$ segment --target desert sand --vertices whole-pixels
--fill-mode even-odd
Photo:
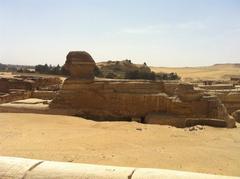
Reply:
[[[174,68],[166,67],[151,67],[151,70],[155,72],[165,72],[169,73],[172,72],[176,72],[180,77],[181,75],[182,79],[187,81],[187,80],[191,81],[192,80],[210,80],[208,79],[217,80],[230,80],[228,79],[232,76],[240,76],[240,71],[239,64],[219,64],[217,65],[208,66],[202,67],[178,67]]]
[[[202,130],[192,131],[188,129],[181,129],[169,126],[151,125],[142,124],[134,122],[97,122],[77,117],[55,115],[6,113],[0,113],[0,124],[1,128],[0,135],[0,155],[5,156],[11,156],[50,160],[85,163],[123,166],[144,167],[170,169],[227,175],[240,176],[240,128],[229,129],[221,128],[206,127]]]

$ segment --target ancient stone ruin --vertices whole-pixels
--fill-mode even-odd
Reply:
[[[140,119],[143,123],[146,117],[152,114],[158,114],[161,120],[161,115],[169,114],[174,116],[181,120],[181,126],[190,126],[199,124],[204,125],[211,125],[221,127],[235,127],[235,121],[233,117],[229,115],[225,107],[219,99],[218,97],[206,93],[202,90],[195,89],[192,84],[188,84],[172,82],[137,80],[120,80],[98,79],[94,79],[94,73],[95,63],[92,57],[86,52],[71,52],[68,54],[65,66],[69,70],[71,75],[64,83],[60,92],[50,105],[50,109],[58,109],[65,110],[74,115],[78,115],[95,119],[104,120],[121,120]]]
[[[94,78],[94,70],[96,66],[95,62],[91,56],[91,55],[86,52],[83,52],[73,51],[68,53],[66,62],[64,66],[70,73],[72,78],[83,79],[93,80]]]
[[[54,98],[56,94],[56,91],[59,90],[60,86],[62,82],[59,78],[53,77],[48,77],[28,76],[16,76],[9,78],[5,78],[1,77],[0,80],[0,104],[2,103],[6,103],[18,100],[21,100],[33,97],[33,98],[50,99]]]

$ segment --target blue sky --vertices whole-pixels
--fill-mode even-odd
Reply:
[[[218,63],[240,63],[240,0],[234,0],[5,0],[4,0],[0,0],[0,63],[23,64],[29,64],[33,65],[41,63],[56,64],[63,64],[67,53],[71,50],[84,50],[89,52],[96,61],[130,59],[136,63],[140,63],[147,62],[148,65],[161,66],[201,66]]]

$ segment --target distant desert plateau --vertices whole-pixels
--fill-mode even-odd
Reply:
[[[218,64],[210,66],[194,67],[157,67],[151,66],[150,69],[154,72],[158,73],[160,72],[169,73],[174,72],[178,74],[182,79],[183,80],[187,81],[198,80],[228,80],[233,76],[240,76],[240,64]],[[0,72],[0,77],[13,77],[11,76],[16,75],[19,73],[4,72]],[[101,66],[107,62],[100,62],[102,63],[97,63],[97,66]],[[49,76],[47,75],[41,74],[41,76]],[[35,75],[40,76],[36,74],[31,74],[31,75]],[[61,79],[66,79],[64,78],[63,78]]]
[[[232,76],[240,76],[240,64],[215,64],[217,65],[198,67],[150,67],[152,71],[157,72],[164,72],[168,73],[171,72],[175,72],[180,76],[181,76],[183,80],[189,81],[194,80],[211,80],[209,79],[216,80],[227,80]]]
[[[239,168],[240,164],[240,127],[232,129],[208,127],[201,129],[191,131],[187,128],[183,129],[167,126],[141,124],[134,122],[97,122],[76,117],[53,115],[30,114],[8,113],[0,113],[0,124],[1,128],[0,135],[0,154],[3,156],[13,156],[60,161],[124,166],[145,167],[171,169],[215,174],[240,176],[240,172]]]

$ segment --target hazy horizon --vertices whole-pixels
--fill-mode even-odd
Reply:
[[[67,53],[73,50],[83,50],[89,52],[97,62],[111,60],[120,60],[129,59],[136,63],[141,63],[146,62],[149,66],[184,67],[205,66],[223,63],[240,63],[240,1],[236,0],[212,0],[192,1],[184,0],[180,1],[176,0],[133,0],[129,1],[91,0],[87,1],[79,0],[64,0],[60,1],[54,0],[46,0],[38,1],[24,0],[20,1],[16,0],[8,1],[0,0],[0,63],[24,65],[50,64],[55,65],[60,64],[64,64]]]
[[[235,62],[237,63],[218,63],[206,65],[202,65],[190,66],[157,66],[146,64],[150,67],[154,67],[171,68],[193,68],[210,67],[216,65],[240,65],[240,62]],[[44,63],[28,64],[19,64],[9,63],[5,63],[1,62],[1,61],[0,59],[0,64],[7,65],[25,66],[33,67],[37,65],[46,65],[44,64],[55,66],[59,65],[62,66],[64,65],[65,61],[61,64]],[[108,60],[103,60],[101,61],[97,60],[96,63],[107,62]],[[138,63],[135,61],[130,61],[134,64],[144,64],[142,63]],[[111,61],[123,61],[124,59],[120,60],[109,60]]]

